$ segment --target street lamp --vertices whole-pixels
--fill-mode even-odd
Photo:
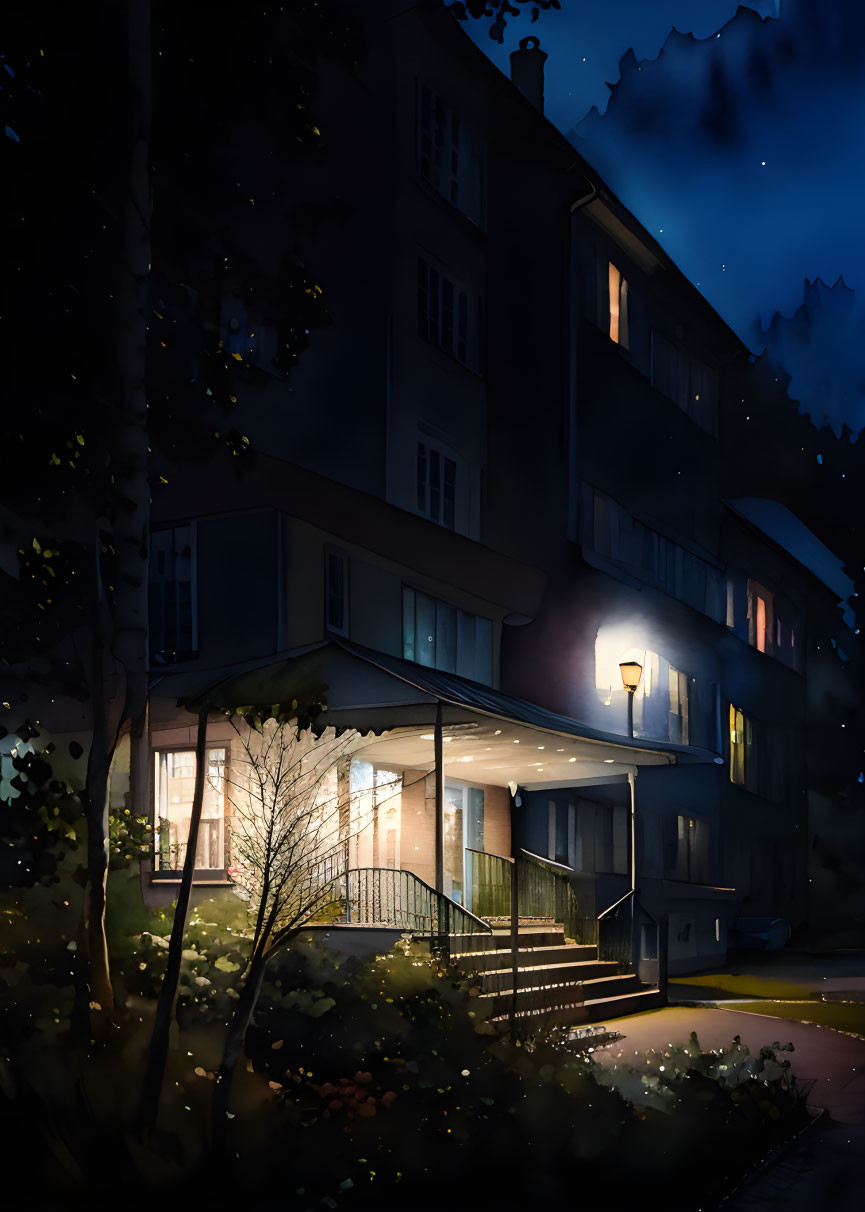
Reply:
[[[626,661],[619,664],[623,684],[628,696],[628,733],[630,737],[634,737],[633,726],[633,707],[634,695],[640,682],[642,671],[642,666],[634,661]]]

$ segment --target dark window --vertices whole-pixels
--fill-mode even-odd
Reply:
[[[717,372],[699,361],[682,348],[674,344],[657,331],[652,331],[652,361],[651,382],[656,389],[673,401],[702,428],[711,434],[717,435]]]
[[[347,636],[348,632],[348,559],[341,552],[325,551],[325,586],[326,624],[328,630]]]
[[[418,261],[418,331],[421,338],[437,346],[471,369],[477,369],[476,336],[469,321],[468,293],[419,256]]]
[[[666,819],[666,838],[664,850],[664,870],[665,878],[686,882],[709,884],[713,877],[711,847],[711,834],[709,822],[696,818],[672,815]]]
[[[151,659],[156,664],[167,664],[191,658],[197,651],[197,633],[195,536],[195,524],[152,532],[149,570],[149,619]]]
[[[422,179],[478,226],[483,228],[485,220],[485,159],[483,144],[428,85],[419,82],[418,91],[417,163]]]
[[[466,678],[489,685],[492,678],[492,623],[490,619],[475,615],[408,587],[403,587],[403,656],[407,659],[429,667],[455,673]]]
[[[450,529],[455,529],[456,520],[457,465],[455,460],[448,457],[425,442],[418,442],[417,455],[417,507],[419,512],[433,521]]]

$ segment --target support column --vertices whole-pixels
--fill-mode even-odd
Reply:
[[[442,704],[437,702],[434,737],[435,787],[435,886],[438,893],[443,893],[444,875],[443,866],[444,862],[443,811],[443,749]]]
[[[510,926],[510,943],[513,989],[510,1016],[511,1028],[513,1028],[517,1007],[519,980],[519,854],[522,837],[521,800],[518,804],[520,789],[515,789],[510,795],[511,848],[513,853],[513,861],[511,869]]]

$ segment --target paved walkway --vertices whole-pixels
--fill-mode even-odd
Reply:
[[[619,1060],[638,1067],[646,1051],[686,1041],[691,1031],[696,1031],[703,1050],[729,1045],[736,1034],[755,1053],[764,1044],[793,1042],[795,1051],[785,1054],[798,1078],[812,1083],[808,1104],[824,1108],[830,1113],[783,1158],[753,1180],[725,1206],[725,1212],[787,1212],[860,1212],[865,1205],[865,1042],[827,1028],[735,1010],[674,1006],[609,1021],[626,1038],[594,1054],[601,1063],[614,1066]]]

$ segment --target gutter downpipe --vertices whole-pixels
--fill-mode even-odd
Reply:
[[[568,351],[568,478],[569,488],[568,511],[568,537],[573,542],[578,542],[579,530],[580,494],[576,471],[577,449],[577,361],[579,301],[576,256],[576,243],[574,237],[574,214],[597,198],[598,191],[595,185],[589,181],[591,187],[589,192],[570,205],[570,222],[568,235],[570,244],[568,260],[570,275],[567,292],[568,305],[567,314],[568,330],[566,334],[565,346]]]

